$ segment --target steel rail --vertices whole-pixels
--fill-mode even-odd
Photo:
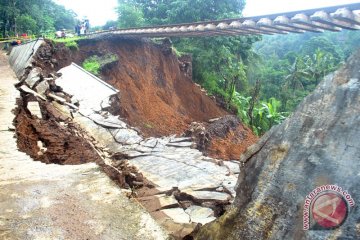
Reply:
[[[360,30],[360,3],[350,4],[330,7],[289,12],[267,15],[219,20],[167,25],[151,26],[138,28],[118,29],[113,30],[96,32],[86,35],[90,37],[106,34],[110,34],[133,37],[202,37],[225,36],[254,35],[266,35],[294,33],[315,32],[332,31],[337,32],[344,29],[349,30]]]

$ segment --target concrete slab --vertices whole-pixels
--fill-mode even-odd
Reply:
[[[162,212],[168,216],[176,223],[183,223],[185,224],[190,223],[190,216],[186,213],[185,212],[182,208],[172,208],[170,209],[165,209],[160,212]]]
[[[200,223],[203,224],[203,225],[213,221],[217,218],[214,217],[214,212],[212,209],[193,205],[185,210],[185,211],[190,217],[192,222]]]
[[[117,94],[119,90],[117,90],[111,86],[90,73],[81,68],[73,62],[71,65],[64,68],[59,71],[62,75],[60,78],[56,79],[56,84],[63,88],[64,91],[70,94],[75,96],[79,100],[80,106],[80,110],[84,113],[92,114],[95,111],[101,111],[101,106],[103,101],[108,101],[110,96]]]
[[[27,108],[30,112],[32,116],[35,116],[39,118],[40,119],[42,119],[42,115],[39,104],[37,101],[32,101],[27,103]]]
[[[11,52],[8,60],[17,77],[20,78],[24,73],[26,68],[30,66],[32,66],[32,58],[38,49],[44,42],[44,40],[40,38],[40,39],[35,40],[19,46],[14,47]],[[7,61],[7,58],[3,60]]]
[[[210,191],[199,191],[187,190],[183,190],[185,193],[190,195],[196,199],[205,201],[209,200],[218,201],[225,201],[223,202],[229,201],[231,197],[228,194],[220,192]]]

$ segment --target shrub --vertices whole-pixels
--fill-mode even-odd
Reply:
[[[82,65],[84,69],[90,72],[95,75],[97,75],[99,74],[101,65],[100,64],[98,60],[97,56],[92,56],[84,61]]]
[[[65,42],[65,46],[69,48],[70,50],[74,50],[75,51],[79,50],[79,48],[77,42],[73,40]]]
[[[108,64],[118,61],[118,56],[114,54],[110,54],[110,53],[103,56],[100,56],[94,55],[88,58],[84,61],[82,65],[84,69],[94,74],[95,75],[99,75],[100,71],[101,68]]]

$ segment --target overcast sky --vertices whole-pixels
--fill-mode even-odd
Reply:
[[[315,8],[330,6],[334,6],[342,4],[356,3],[360,3],[360,0],[248,0],[244,12],[244,16],[253,16],[292,11]],[[95,0],[97,1],[89,0],[53,0],[56,2],[63,5],[67,8],[74,10],[78,14],[80,18],[87,16],[89,19],[92,26],[102,25],[106,23],[107,20],[113,20],[118,19],[114,9],[117,5],[117,0]]]

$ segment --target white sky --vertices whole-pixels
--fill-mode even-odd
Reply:
[[[244,16],[253,16],[292,11],[323,7],[340,5],[352,3],[360,3],[360,0],[248,0],[244,12]],[[67,8],[74,10],[78,14],[80,18],[87,16],[92,26],[104,25],[107,20],[117,20],[117,15],[114,10],[117,5],[117,0],[53,0],[56,2],[63,5]]]
[[[327,6],[332,6],[343,5],[353,3],[360,3],[360,0],[246,0],[246,5],[242,15],[247,16],[252,16],[265,15],[274,13],[278,13],[302,10],[315,8],[319,8]]]

